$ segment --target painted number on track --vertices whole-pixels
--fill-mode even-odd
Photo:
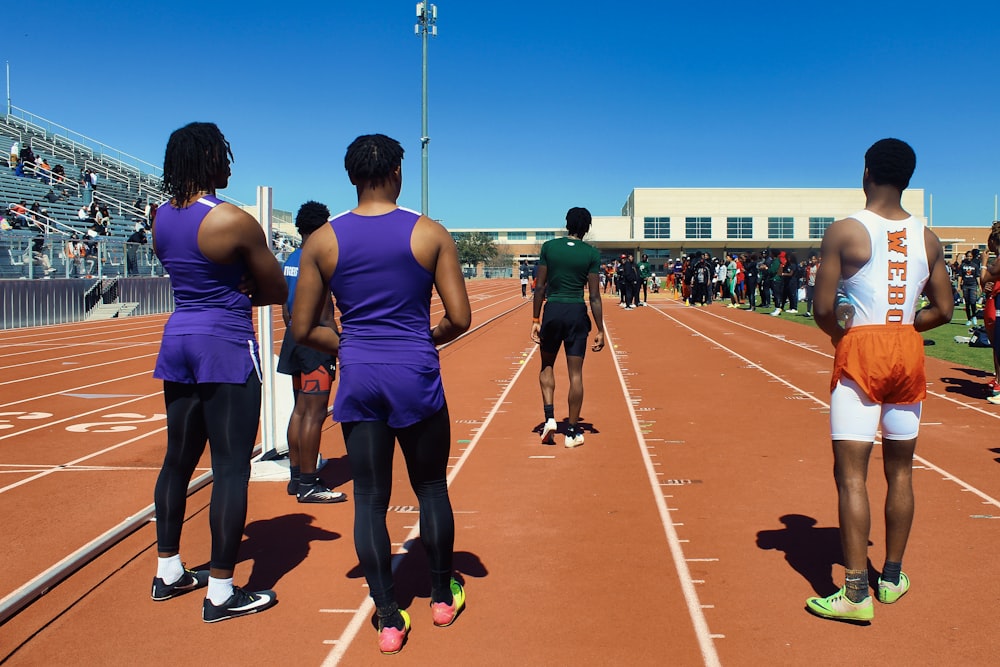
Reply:
[[[67,431],[81,433],[87,432],[96,433],[108,433],[129,431],[138,429],[137,424],[147,423],[166,419],[164,414],[157,413],[148,417],[142,414],[130,413],[115,413],[102,416],[106,420],[116,419],[125,421],[105,421],[72,425],[66,428]]]
[[[38,420],[51,418],[53,416],[51,413],[39,412],[32,412],[14,411],[12,412],[0,412],[0,430],[11,429],[15,427],[9,418],[21,420]]]

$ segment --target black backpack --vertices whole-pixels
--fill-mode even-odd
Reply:
[[[990,339],[984,327],[978,326],[970,329],[970,338],[969,347],[988,348],[992,347]]]

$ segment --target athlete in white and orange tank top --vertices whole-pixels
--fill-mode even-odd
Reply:
[[[913,518],[912,464],[920,422],[921,402],[926,393],[922,332],[950,321],[953,311],[952,293],[940,243],[936,235],[901,207],[902,192],[907,188],[917,162],[913,149],[898,139],[885,139],[875,143],[865,154],[864,184],[866,210],[832,224],[824,236],[815,287],[814,313],[816,322],[836,346],[830,406],[830,420],[845,575],[844,588],[830,596],[808,598],[807,610],[826,619],[870,622],[875,614],[868,583],[868,547],[871,519],[866,484],[869,461],[876,435],[881,425],[885,477],[887,481],[885,560],[877,586],[879,601],[892,604],[909,590],[909,578],[902,570],[902,561]],[[856,308],[848,330],[837,319],[835,302],[841,283]],[[928,297],[929,305],[918,309],[921,292]]]
[[[842,287],[856,310],[846,336],[838,343],[831,383],[832,391],[844,375],[854,381],[871,400],[880,403],[911,404],[921,402],[926,395],[923,342],[913,325],[921,294],[929,277],[929,271],[923,224],[912,216],[899,220],[891,220],[866,209],[849,216],[864,227],[870,242],[870,259],[853,275],[842,280]]]

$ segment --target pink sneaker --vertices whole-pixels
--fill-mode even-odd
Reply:
[[[440,627],[448,627],[454,622],[465,606],[465,595],[464,588],[452,577],[450,584],[453,600],[452,604],[442,603],[432,603],[431,606],[432,617],[434,625]]]
[[[404,622],[404,628],[400,630],[392,627],[380,627],[379,632],[378,643],[379,649],[382,654],[389,655],[399,653],[403,647],[411,627],[410,617],[405,610],[399,610]]]

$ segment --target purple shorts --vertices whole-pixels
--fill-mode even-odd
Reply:
[[[256,339],[234,340],[203,334],[187,334],[183,335],[164,335],[162,341],[153,376],[157,379],[186,384],[217,383],[244,384],[253,372],[261,378],[258,346]]]
[[[333,408],[333,418],[339,422],[383,421],[393,428],[403,428],[424,420],[439,411],[446,404],[439,368],[389,364],[372,364],[354,363],[341,366],[339,381]]]

